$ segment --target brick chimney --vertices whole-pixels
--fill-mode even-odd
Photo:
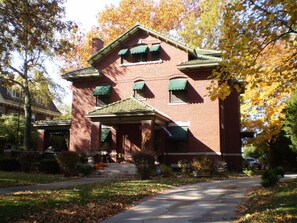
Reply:
[[[99,38],[92,38],[92,54],[94,54],[99,51],[99,50],[103,48],[104,42]]]

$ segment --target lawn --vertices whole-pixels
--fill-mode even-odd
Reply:
[[[31,185],[41,183],[47,183],[61,181],[65,180],[69,180],[69,178],[66,178],[60,175],[39,174],[34,173],[14,172],[8,172],[0,171],[0,188],[3,187],[7,187],[25,185]]]
[[[239,211],[241,217],[235,222],[240,223],[267,223],[265,222],[274,223],[290,223],[297,222],[297,179],[280,183],[276,186],[271,188],[259,188],[251,192],[248,196],[248,200],[246,201],[240,206]]]
[[[0,222],[58,222],[62,223],[77,222],[97,222],[118,212],[130,207],[136,202],[146,197],[156,194],[161,191],[177,186],[205,181],[207,179],[199,178],[157,178],[150,180],[133,180],[111,181],[73,188],[54,190],[48,190],[33,192],[20,192],[12,194],[0,195]]]

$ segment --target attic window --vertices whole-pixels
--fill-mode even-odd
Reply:
[[[150,48],[151,58],[152,56],[152,61],[156,61],[160,60],[160,44],[155,44]]]
[[[134,47],[130,50],[130,51],[133,57],[133,62],[146,62],[148,57],[148,46],[146,45],[139,45]]]
[[[118,54],[121,58],[121,64],[126,63],[128,62],[129,50],[128,48],[123,48],[125,49],[121,49],[118,53]]]

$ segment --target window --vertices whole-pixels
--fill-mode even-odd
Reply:
[[[101,86],[97,86],[93,92],[93,96],[97,97],[96,98],[96,105],[97,107],[101,107],[105,105],[110,103],[110,101],[112,89],[111,85],[99,85]]]
[[[148,53],[147,55],[148,50],[148,46],[146,45],[138,45],[134,47],[130,50],[130,51],[132,55],[133,59],[133,62],[146,62],[148,57]]]
[[[143,99],[147,98],[145,96],[145,82],[143,81],[136,81],[135,83],[134,81],[133,90],[134,92],[133,97],[137,99]]]
[[[156,61],[160,60],[160,44],[154,44],[150,49],[152,60],[152,61]]]
[[[17,98],[21,98],[21,93],[20,89],[11,89],[9,92],[12,97]]]
[[[173,152],[187,152],[188,150],[188,127],[176,126],[167,127],[170,134],[169,138],[170,144],[171,149],[172,147]]]
[[[118,54],[121,58],[121,64],[126,63],[128,63],[129,51],[129,49],[128,48],[125,48],[121,49],[118,53]]]
[[[169,88],[169,99],[170,103],[186,103],[187,101],[187,92],[186,88],[187,84],[187,80],[184,78],[179,78],[175,79],[172,79],[170,80],[168,90]]]

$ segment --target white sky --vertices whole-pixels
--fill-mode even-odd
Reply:
[[[66,16],[68,20],[73,20],[80,26],[78,27],[83,27],[85,30],[89,29],[96,24],[96,16],[98,12],[104,9],[106,5],[118,5],[120,1],[121,0],[71,0],[67,0],[66,5],[65,3],[66,9]]]
[[[66,20],[71,20],[77,23],[78,26],[85,31],[89,31],[92,26],[96,25],[97,21],[96,16],[100,11],[104,9],[106,5],[112,5],[110,4],[118,5],[121,0],[68,0],[65,4],[66,10]],[[72,93],[70,87],[72,83],[61,78],[61,75],[57,66],[51,65],[53,66],[49,66],[48,71],[52,74],[54,79],[63,87],[65,88],[66,94],[63,98],[63,104],[68,104],[69,106],[72,102]]]

